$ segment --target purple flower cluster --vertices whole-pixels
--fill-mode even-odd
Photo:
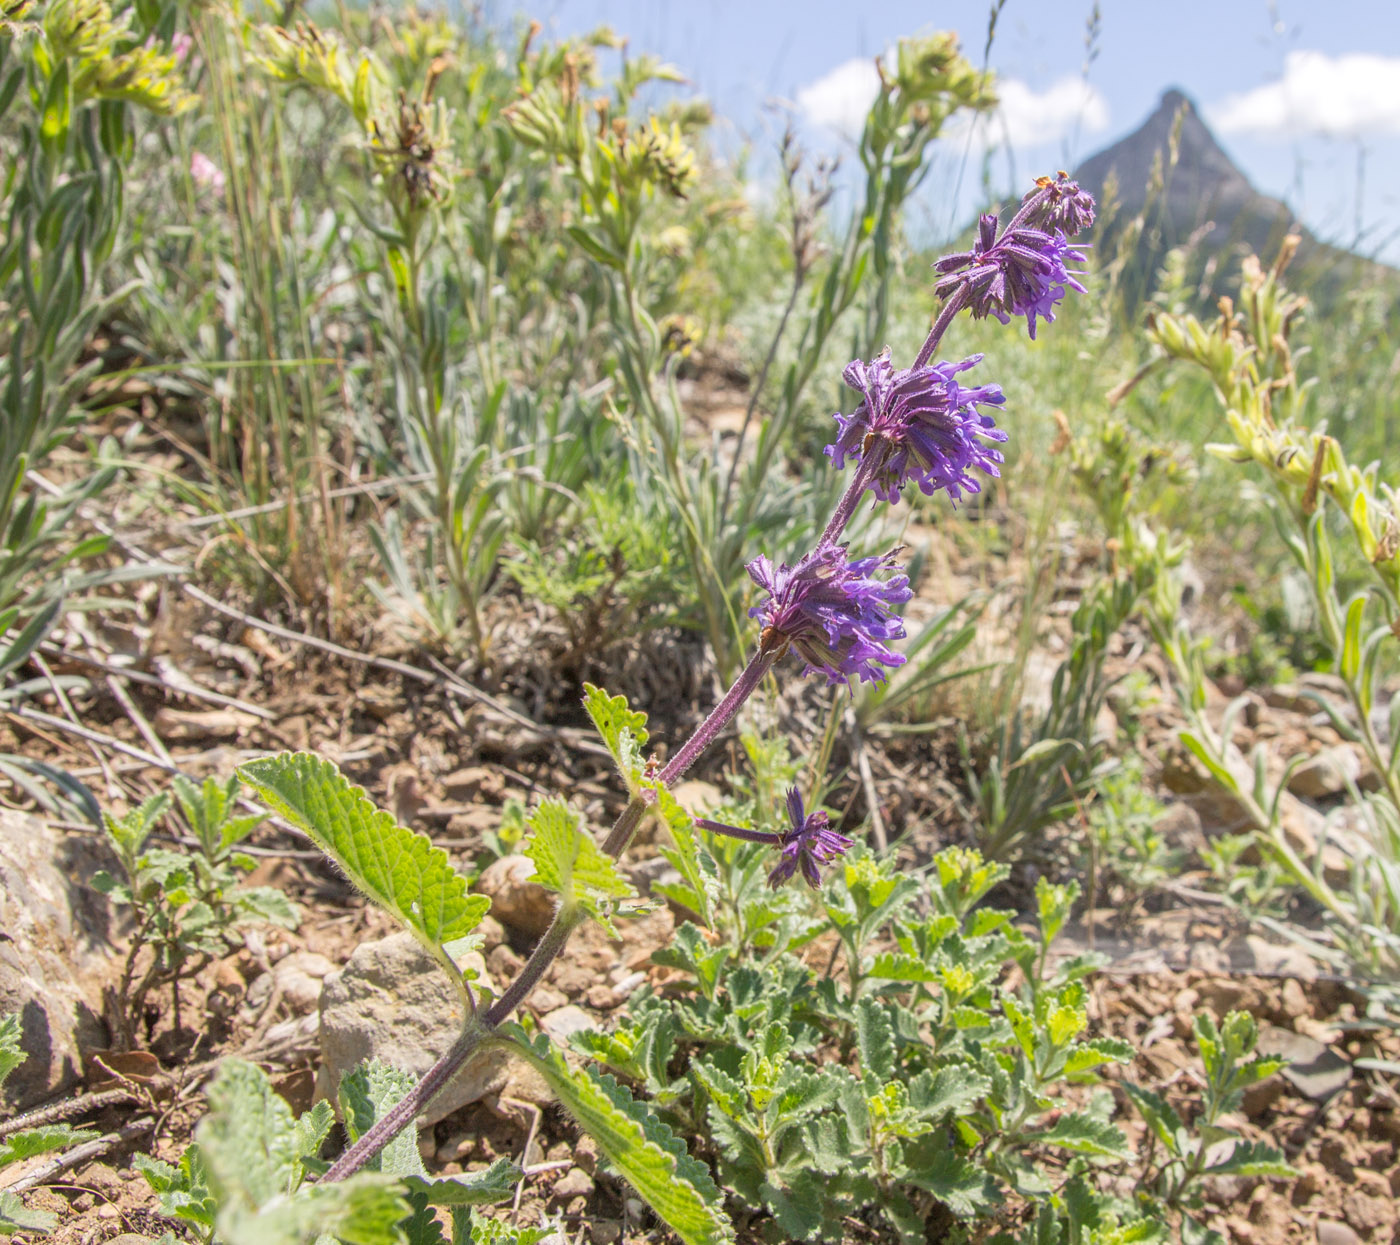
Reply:
[[[895,553],[859,559],[849,558],[844,545],[824,544],[792,567],[774,564],[760,554],[747,568],[753,581],[769,593],[769,599],[750,610],[750,616],[761,620],[760,652],[781,654],[791,646],[808,662],[804,673],[824,672],[830,685],[849,683],[852,677],[872,683],[885,677],[883,667],[899,667],[906,659],[888,647],[888,642],[905,637],[903,621],[894,611],[912,596],[907,576],[900,571],[882,580],[875,573],[895,567]]]
[[[993,315],[1005,324],[1014,316],[1026,316],[1030,338],[1035,339],[1037,316],[1053,323],[1055,306],[1063,300],[1067,287],[1083,293],[1085,288],[1067,265],[1087,263],[1085,255],[1070,244],[1062,230],[1049,232],[1013,224],[998,236],[998,217],[985,213],[980,219],[978,238],[971,250],[938,259],[934,268],[942,275],[935,285],[935,293],[946,299],[962,291],[975,319]]]
[[[863,395],[863,401],[849,417],[837,412],[838,438],[824,450],[839,470],[849,457],[858,460],[871,456],[877,464],[869,474],[869,486],[876,496],[894,504],[905,482],[914,481],[926,496],[945,488],[954,503],[964,494],[981,491],[972,467],[997,477],[1003,453],[981,441],[1005,442],[1008,434],[997,428],[991,416],[978,411],[980,405],[1002,406],[1006,398],[997,384],[964,389],[955,378],[983,359],[980,354],[959,362],[895,370],[887,347],[873,362],[852,361],[843,372],[847,385]]]
[[[817,888],[821,881],[819,868],[844,854],[852,844],[852,840],[831,829],[827,812],[818,810],[807,816],[800,792],[795,786],[787,791],[786,802],[791,828],[780,838],[781,859],[769,874],[769,885],[776,889],[800,870],[809,887]]]
[[[1077,268],[1087,257],[1068,240],[1094,223],[1094,199],[1062,172],[1055,178],[1041,178],[1003,230],[994,214],[983,215],[972,249],[938,260],[935,291],[945,302],[911,368],[895,369],[888,348],[870,362],[852,361],[843,376],[862,401],[849,416],[837,412],[838,436],[824,451],[838,469],[854,460],[857,470],[814,550],[792,567],[757,557],[747,571],[768,598],[749,612],[763,625],[757,655],[674,762],[678,774],[711,742],[780,657],[793,649],[807,662],[804,673],[823,673],[830,685],[878,681],[906,659],[889,646],[906,633],[897,610],[913,596],[907,576],[896,567],[895,554],[852,559],[840,538],[866,491],[893,504],[909,481],[930,497],[943,489],[953,502],[981,490],[977,472],[998,476],[1006,434],[982,408],[1005,404],[999,385],[964,388],[957,379],[983,359],[980,354],[955,362],[930,362],[952,319],[966,309],[976,318],[1025,316],[1032,340],[1039,320],[1051,322],[1068,289],[1084,292]],[[832,830],[825,812],[806,814],[800,794],[793,788],[786,797],[790,828],[781,834],[697,821],[713,831],[781,848],[781,858],[769,876],[775,888],[799,872],[813,888],[820,883],[820,868],[844,853],[852,841]]]
[[[845,853],[853,843],[851,839],[831,829],[828,815],[820,809],[807,816],[800,792],[795,786],[787,791],[786,802],[790,828],[780,833],[759,831],[701,818],[694,819],[696,825],[712,832],[747,841],[775,846],[781,849],[781,858],[769,874],[769,885],[776,889],[800,870],[810,886],[816,888],[821,882],[819,866],[827,864]]]
[[[1095,204],[1093,198],[1061,170],[1056,178],[1042,177],[1037,180],[1037,189],[1028,193],[1023,199],[1019,215],[1024,217],[1021,224],[1046,232],[1058,230],[1071,238],[1093,225],[1095,218]]]

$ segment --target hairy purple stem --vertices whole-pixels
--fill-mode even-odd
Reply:
[[[872,446],[869,452],[863,453],[856,470],[847,489],[841,498],[818,543],[818,550],[837,543],[861,501],[863,495],[883,461],[883,442],[880,446]]]
[[[526,998],[563,951],[573,931],[586,915],[577,905],[563,905],[556,912],[552,922],[512,985],[485,1013],[473,1019],[450,1049],[430,1068],[416,1087],[342,1154],[321,1178],[323,1182],[338,1182],[356,1173],[419,1115],[471,1057]],[[781,653],[777,650],[767,651],[761,647],[720,702],[660,774],[660,781],[668,785],[675,782],[724,728],[762,680]],[[631,799],[605,840],[602,851],[615,859],[624,852],[651,802],[642,796]],[[758,841],[777,841],[772,835]]]
[[[925,367],[940,343],[942,337],[958,313],[967,305],[969,298],[969,288],[963,283],[947,301],[935,321],[930,332],[913,365],[914,370]]]
[[[380,1119],[337,1159],[321,1178],[321,1183],[333,1183],[345,1179],[359,1171],[403,1129],[407,1127],[452,1078],[466,1061],[490,1036],[490,1029],[474,1024],[464,1030],[452,1046],[429,1070],[415,1088]]]
[[[668,762],[659,775],[661,782],[667,786],[674,784],[686,771],[732,719],[738,710],[756,689],[773,664],[781,654],[779,650],[768,650],[761,641],[757,652],[722,699],[691,737]]]
[[[781,834],[737,827],[707,819],[696,818],[693,822],[696,826],[718,834],[750,842],[781,846],[785,837]]]

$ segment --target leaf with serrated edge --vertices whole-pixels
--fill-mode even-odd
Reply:
[[[362,1136],[417,1085],[417,1077],[375,1059],[356,1066],[341,1078],[338,1095],[347,1133],[352,1144]],[[397,1176],[427,1176],[417,1143],[416,1129],[404,1129],[367,1163],[367,1169],[381,1171]]]
[[[428,1205],[453,1206],[478,1206],[492,1204],[511,1199],[523,1174],[519,1168],[508,1159],[498,1158],[486,1169],[455,1176],[436,1178],[407,1177],[406,1184],[411,1192],[424,1194]]]
[[[1080,1112],[1063,1115],[1050,1129],[1037,1135],[1035,1140],[1080,1154],[1125,1159],[1133,1154],[1126,1138],[1115,1126]]]
[[[735,1239],[732,1227],[722,1208],[722,1197],[707,1168],[687,1153],[683,1144],[646,1104],[638,1102],[610,1076],[600,1076],[587,1067],[574,1072],[544,1038],[529,1046],[522,1031],[518,1036],[511,1046],[539,1071],[565,1108],[594,1139],[608,1159],[686,1245],[715,1245]]]
[[[633,794],[642,768],[641,754],[649,738],[646,728],[647,715],[643,712],[631,710],[624,696],[610,696],[605,690],[585,682],[584,707],[617,765],[620,774]]]
[[[532,880],[562,896],[564,904],[577,903],[616,937],[608,908],[604,906],[607,901],[637,897],[634,888],[618,871],[615,862],[598,848],[586,831],[580,814],[558,799],[546,799],[527,820],[533,833],[522,850],[535,863],[536,873]]]
[[[1235,1175],[1243,1177],[1271,1177],[1288,1178],[1298,1175],[1297,1170],[1287,1163],[1280,1151],[1263,1143],[1251,1142],[1237,1142],[1231,1154],[1223,1160],[1205,1169],[1203,1174],[1211,1176],[1224,1175]]]
[[[0,1168],[19,1161],[65,1148],[77,1143],[93,1139],[100,1135],[97,1131],[75,1129],[68,1125],[48,1125],[19,1132],[0,1142]]]
[[[643,782],[643,786],[655,792],[654,810],[668,828],[674,847],[661,847],[662,854],[681,874],[687,886],[685,901],[708,926],[712,920],[712,904],[718,893],[718,881],[713,866],[707,870],[701,856],[702,848],[693,826],[693,819],[664,784]]]
[[[423,836],[398,825],[390,814],[375,807],[362,789],[351,784],[331,763],[308,753],[288,753],[243,764],[238,772],[273,810],[294,823],[343,869],[349,880],[412,932],[461,989],[461,973],[443,946],[462,938],[478,925],[490,906],[487,897],[469,894],[467,880],[453,869],[446,854]]]

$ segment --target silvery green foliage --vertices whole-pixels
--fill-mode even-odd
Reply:
[[[79,362],[95,328],[126,293],[108,280],[108,260],[123,223],[124,175],[133,155],[135,130],[141,111],[167,115],[189,102],[163,44],[173,26],[175,7],[155,5],[114,15],[105,0],[57,0],[38,11],[25,2],[13,4],[0,24],[0,128],[6,136],[6,196],[0,215],[0,306],[6,307],[6,348],[0,355],[0,681],[5,686],[56,622],[64,598],[88,598],[98,586],[151,574],[149,567],[93,566],[91,560],[108,548],[109,536],[80,532],[79,510],[116,479],[118,448],[109,440],[99,446],[90,471],[67,484],[44,487],[33,479],[82,418],[81,398],[101,361]],[[0,770],[48,807],[56,807],[44,784],[56,786],[87,815],[96,816],[90,793],[72,778],[25,757],[0,756]],[[25,693],[23,686],[0,693],[9,700]]]
[[[1029,936],[1011,923],[1012,913],[984,907],[985,896],[1008,872],[973,852],[948,848],[917,878],[864,854],[848,860],[822,891],[819,912],[802,911],[801,895],[744,883],[762,849],[723,839],[714,843],[720,896],[744,895],[737,905],[722,904],[717,940],[687,923],[656,960],[684,971],[685,990],[642,996],[614,1032],[577,1034],[577,1047],[643,1088],[657,1109],[678,1128],[709,1135],[718,1159],[718,1177],[755,1228],[770,1239],[839,1240],[843,1217],[878,1212],[904,1240],[922,1242],[930,1217],[984,1222],[1011,1195],[1048,1200],[1060,1215],[1086,1217],[1060,1191],[1132,1156],[1104,1098],[1076,1111],[1056,1095],[1067,1083],[1093,1081],[1100,1066],[1132,1059],[1125,1043],[1089,1036],[1084,979],[1098,964],[1088,955],[1048,968],[1049,947],[1068,916],[1077,888],[1040,885],[1037,930]],[[820,972],[801,953],[821,929],[835,929],[843,973]],[[1139,1220],[1097,1192],[1088,1200],[1099,1219]],[[1014,965],[1023,984],[1005,984]]]
[[[1282,778],[1273,779],[1262,741],[1246,761],[1232,741],[1244,698],[1231,702],[1217,724],[1206,715],[1205,645],[1181,614],[1179,584],[1163,573],[1148,614],[1153,632],[1170,664],[1187,724],[1179,736],[1207,774],[1239,806],[1267,868],[1252,875],[1244,899],[1263,907],[1281,877],[1300,889],[1326,913],[1328,929],[1309,948],[1371,991],[1376,1012],[1394,1022],[1400,990],[1400,697],[1384,703],[1383,684],[1396,671],[1395,638],[1400,632],[1400,522],[1396,481],[1382,477],[1382,463],[1356,466],[1335,436],[1307,416],[1312,382],[1300,374],[1289,339],[1305,309],[1305,300],[1289,292],[1281,280],[1296,238],[1267,272],[1253,256],[1245,259],[1238,308],[1228,301],[1211,324],[1181,313],[1154,316],[1147,331],[1154,353],[1140,373],[1182,362],[1206,372],[1225,412],[1230,441],[1206,447],[1265,484],[1259,495],[1310,598],[1311,642],[1327,655],[1342,696],[1315,695],[1338,734],[1362,755],[1375,781],[1371,792],[1349,783],[1340,817],[1350,815],[1355,845],[1347,850],[1349,878],[1341,885],[1326,877],[1320,854],[1309,859],[1284,832],[1282,815],[1289,777],[1306,756],[1289,757]],[[1168,563],[1165,538],[1154,538],[1137,515],[1118,514],[1116,535],[1130,556]]]
[[[1200,1111],[1188,1126],[1163,1096],[1125,1082],[1124,1087],[1162,1152],[1154,1151],[1144,1183],[1171,1211],[1181,1213],[1181,1239],[1213,1245],[1224,1245],[1220,1235],[1208,1230],[1189,1213],[1201,1207],[1201,1180],[1218,1176],[1287,1178],[1297,1174],[1276,1148],[1242,1140],[1234,1129],[1222,1125],[1221,1118],[1239,1107],[1244,1090],[1277,1073],[1287,1061],[1256,1055],[1257,1023],[1247,1012],[1229,1012],[1218,1027],[1209,1014],[1197,1014],[1193,1027],[1205,1074],[1205,1088]]]
[[[121,867],[120,876],[99,870],[92,885],[119,906],[130,908],[134,925],[131,944],[116,991],[116,1021],[128,1043],[134,1039],[143,1021],[146,1000],[152,991],[171,986],[178,1004],[178,984],[239,944],[241,927],[265,922],[293,929],[301,919],[297,907],[278,888],[242,886],[239,876],[254,869],[255,860],[237,847],[263,820],[262,814],[237,815],[238,779],[207,779],[199,786],[179,775],[172,780],[173,799],[168,792],[154,795],[119,818],[104,813],[104,825]],[[153,830],[172,810],[177,805],[182,821],[196,840],[197,850],[148,846]]]
[[[72,1145],[99,1136],[95,1131],[75,1129],[65,1124],[50,1124],[9,1132],[0,1139],[0,1171],[11,1164],[51,1152],[66,1149]],[[56,1224],[56,1217],[48,1212],[28,1209],[17,1194],[0,1190],[0,1237],[7,1237],[17,1232],[47,1234]],[[19,1015],[0,1016],[0,1087],[8,1076],[26,1057],[21,1045],[21,1028]]]

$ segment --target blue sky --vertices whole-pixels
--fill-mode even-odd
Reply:
[[[995,152],[989,165],[995,190],[1021,189],[1037,173],[1068,166],[1133,129],[1154,109],[1163,90],[1176,85],[1193,98],[1225,147],[1258,189],[1286,200],[1317,233],[1335,242],[1360,248],[1400,263],[1400,0],[1101,0],[1097,54],[1086,70],[1086,28],[1094,0],[1004,0],[989,60],[1001,78],[1006,111],[997,132],[1012,135],[1011,150]],[[790,108],[811,147],[837,151],[850,146],[847,131],[874,79],[870,61],[902,35],[949,28],[961,34],[965,55],[981,63],[991,0],[884,0],[878,5],[839,0],[541,0],[528,4],[497,0],[487,8],[499,16],[525,12],[559,35],[579,34],[605,23],[630,39],[633,50],[654,52],[682,68],[721,117],[722,142],[751,145],[756,169],[762,170]],[[982,166],[979,147],[965,136],[946,144],[914,219],[935,236],[964,221],[976,205]],[[949,203],[948,187],[961,181],[960,201]]]

